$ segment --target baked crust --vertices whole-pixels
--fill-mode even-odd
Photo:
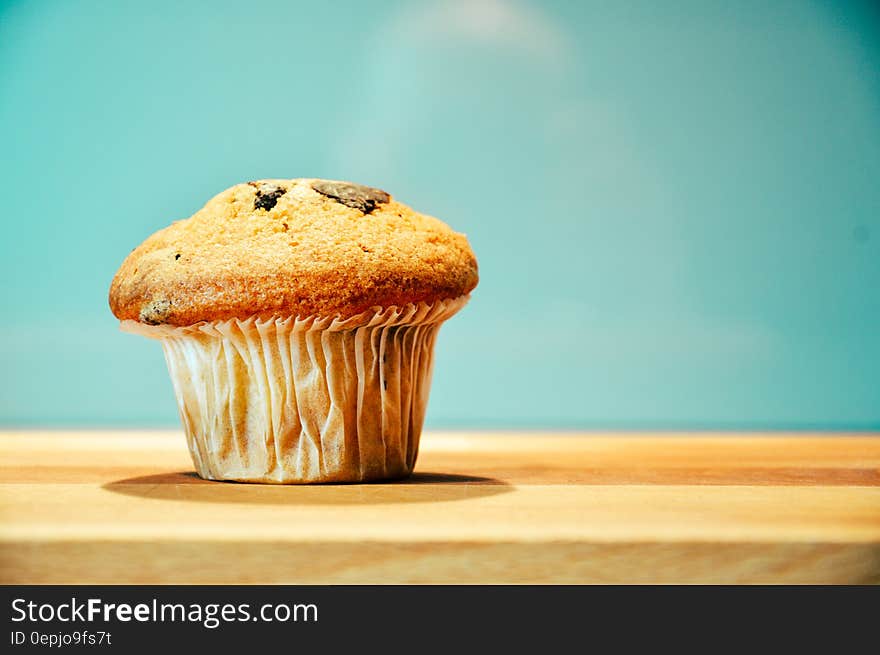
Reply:
[[[259,181],[236,185],[218,194],[189,219],[178,221],[150,236],[126,258],[112,281],[108,300],[115,317],[155,325],[187,326],[198,322],[276,316],[352,316],[375,306],[386,307],[458,297],[469,293],[478,282],[477,262],[465,236],[455,232],[436,218],[419,214],[382,191],[343,182],[309,179]]]

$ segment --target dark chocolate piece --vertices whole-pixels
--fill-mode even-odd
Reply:
[[[357,184],[345,182],[335,182],[318,180],[312,183],[312,188],[319,193],[349,207],[359,210],[364,214],[368,214],[375,210],[378,205],[389,202],[391,196],[382,190]]]
[[[286,193],[286,189],[271,185],[261,185],[251,182],[250,185],[256,187],[256,194],[254,202],[254,209],[260,209],[271,210],[276,204],[278,199]]]

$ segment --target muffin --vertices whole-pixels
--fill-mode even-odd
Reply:
[[[126,258],[110,284],[109,303],[123,330],[161,341],[196,472],[205,479],[276,483],[346,482],[402,478],[414,468],[432,373],[433,346],[440,324],[462,308],[478,281],[477,262],[465,236],[435,218],[419,214],[381,190],[353,183],[313,179],[265,180],[236,185],[215,196],[197,213],[153,234]]]

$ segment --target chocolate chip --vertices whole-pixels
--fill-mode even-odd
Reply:
[[[139,321],[151,325],[157,325],[166,322],[171,312],[171,302],[165,299],[160,299],[151,301],[142,307],[139,313]]]
[[[349,207],[360,210],[363,214],[369,214],[380,204],[389,202],[391,196],[382,190],[357,184],[345,182],[335,182],[319,180],[312,183],[312,188],[319,193]]]
[[[279,198],[286,193],[286,189],[272,185],[266,184],[260,184],[253,182],[248,183],[256,188],[256,194],[254,202],[254,209],[260,209],[271,210],[276,204]]]
[[[175,260],[179,260],[181,256],[181,254],[180,253],[176,253],[174,258]]]

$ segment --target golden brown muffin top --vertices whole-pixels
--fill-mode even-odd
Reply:
[[[236,185],[218,194],[190,218],[178,221],[151,236],[127,257],[111,282],[109,298],[112,313],[121,320],[129,319],[152,325],[185,326],[200,322],[259,316],[352,316],[375,306],[387,307],[459,297],[470,292],[478,282],[477,262],[465,236],[455,232],[436,218],[419,214],[381,190],[345,182],[310,179],[264,180]]]

